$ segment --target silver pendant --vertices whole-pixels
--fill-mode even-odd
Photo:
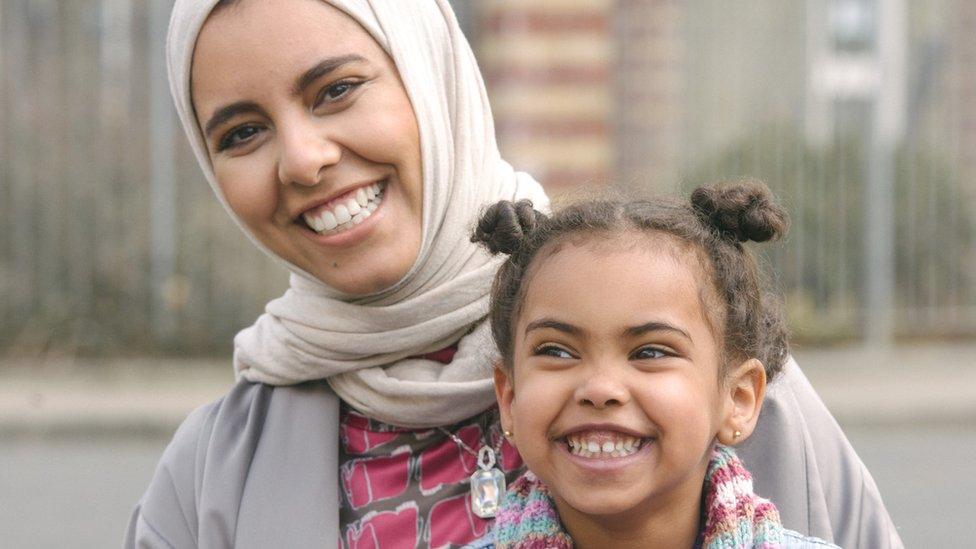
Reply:
[[[478,459],[479,470],[472,474],[469,480],[470,484],[470,494],[472,509],[476,515],[482,518],[494,518],[506,489],[506,481],[502,471],[494,467],[496,463],[494,451],[489,446],[484,446],[479,450]]]

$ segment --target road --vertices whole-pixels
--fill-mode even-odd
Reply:
[[[119,547],[132,506],[147,483],[166,441],[161,439],[99,437],[92,440],[76,438],[13,438],[0,441],[0,528],[4,547],[27,548],[96,548]],[[905,428],[892,426],[848,427],[847,432],[853,444],[874,475],[907,547],[960,547],[960,539],[976,540],[976,476],[972,472],[976,450],[976,425],[913,425]]]

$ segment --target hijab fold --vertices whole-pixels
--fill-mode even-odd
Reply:
[[[194,43],[216,0],[177,0],[172,13],[167,41],[167,65],[177,112],[206,178],[229,214],[259,248],[284,263],[291,272],[290,287],[284,295],[270,302],[255,323],[235,336],[234,366],[238,376],[254,382],[284,385],[325,378],[339,396],[358,411],[378,420],[407,427],[429,427],[459,422],[487,408],[493,401],[490,370],[497,357],[486,320],[490,283],[501,260],[491,258],[468,239],[480,210],[499,199],[531,199],[540,210],[549,205],[541,186],[525,173],[517,172],[499,156],[485,87],[473,55],[446,0],[327,0],[332,5],[357,21],[393,59],[412,104],[419,128],[423,177],[422,245],[417,259],[405,277],[386,291],[363,297],[345,295],[283,259],[259,242],[230,208],[217,183],[191,101],[190,78]],[[458,351],[450,365],[415,357],[458,343]]]

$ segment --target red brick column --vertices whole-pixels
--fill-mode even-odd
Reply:
[[[615,13],[616,65],[617,90],[615,100],[615,131],[617,171],[621,185],[646,189],[670,189],[679,177],[684,124],[683,114],[684,104],[683,84],[684,76],[684,26],[685,3],[678,0],[617,0]]]
[[[500,147],[505,158],[518,168],[533,173],[551,192],[591,183],[603,184],[613,177],[615,158],[612,141],[614,84],[611,12],[616,4],[611,0],[484,0],[480,7],[477,52],[492,101]]]

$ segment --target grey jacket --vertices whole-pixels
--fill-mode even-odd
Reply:
[[[125,548],[222,548],[313,547],[334,546],[338,528],[338,496],[324,489],[329,475],[338,475],[338,424],[322,424],[321,417],[336,417],[339,400],[325,381],[279,387],[241,382],[220,400],[197,409],[184,422],[165,451],[148,488],[133,513],[125,541]],[[903,547],[871,477],[834,420],[792,359],[769,388],[756,432],[736,450],[753,475],[756,493],[772,500],[779,509],[784,527],[833,542],[842,547],[879,549]]]

